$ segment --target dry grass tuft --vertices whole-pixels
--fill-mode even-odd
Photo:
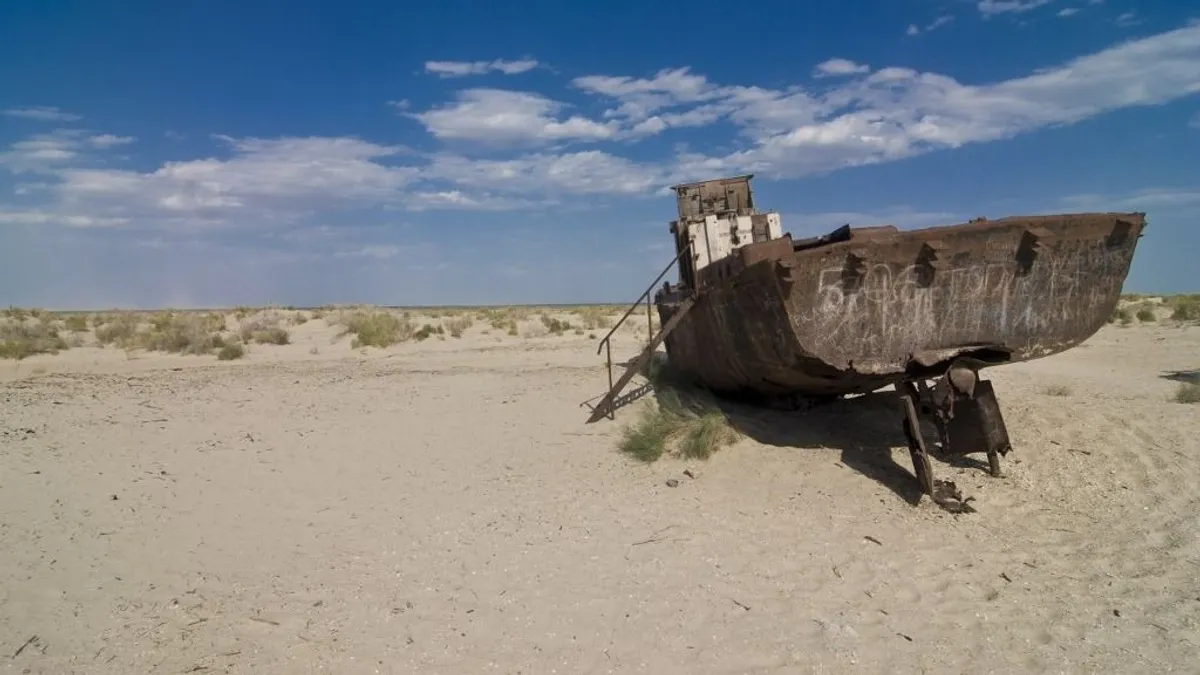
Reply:
[[[88,332],[89,330],[88,320],[86,316],[80,315],[70,315],[64,321],[64,325],[67,330],[76,333],[81,333]]]
[[[557,336],[561,336],[567,331],[572,330],[572,325],[568,322],[552,317],[548,314],[543,314],[539,317],[543,325],[549,333]]]
[[[1174,398],[1175,402],[1187,404],[1195,404],[1200,403],[1200,383],[1190,382],[1180,383]]]
[[[612,325],[612,316],[613,312],[612,308],[603,306],[589,306],[577,308],[573,313],[580,317],[583,329],[592,330],[608,328]]]
[[[20,360],[38,354],[54,354],[69,348],[67,341],[61,337],[53,323],[39,321],[31,322],[27,320],[32,314],[22,312],[14,314],[23,318],[19,319],[13,318],[13,314],[7,314],[10,318],[0,321],[0,358]]]
[[[662,366],[652,368],[649,375],[657,395],[657,402],[648,402],[643,408],[636,422],[623,428],[619,447],[620,451],[643,462],[654,462],[666,454],[689,459],[706,459],[723,447],[735,443],[740,437],[725,415],[710,397],[688,387]]]
[[[422,341],[436,335],[444,335],[445,331],[441,325],[436,326],[426,323],[411,336],[418,341]]]
[[[242,340],[249,343],[283,345],[290,344],[290,336],[287,330],[280,325],[285,317],[274,311],[266,311],[249,318],[243,319],[239,330],[239,334]]]
[[[642,407],[639,417],[633,425],[628,425],[623,429],[619,447],[622,452],[643,462],[651,463],[658,460],[665,453],[667,442],[675,431],[675,420],[662,408],[651,403]]]
[[[131,346],[142,322],[138,315],[131,313],[119,313],[117,314],[99,316],[94,323],[96,339],[102,346],[114,345],[122,348]]]
[[[451,337],[457,338],[461,338],[464,333],[473,326],[473,320],[470,316],[465,315],[461,316],[455,316],[444,321],[445,330],[449,333]]]
[[[217,356],[218,360],[235,360],[244,357],[246,350],[244,345],[239,341],[234,340],[225,343],[217,352]]]
[[[168,311],[151,316],[149,330],[139,330],[134,336],[131,344],[123,345],[138,347],[150,351],[160,351],[191,355],[209,354],[225,345],[225,341],[220,332],[224,322],[222,318],[220,328],[211,315],[177,313]]]
[[[1171,319],[1176,321],[1185,322],[1197,321],[1200,320],[1200,295],[1195,294],[1176,296],[1168,299],[1167,306],[1172,309]]]
[[[415,324],[406,316],[402,318],[386,311],[377,311],[359,310],[342,316],[338,321],[346,326],[346,333],[351,333],[355,335],[351,345],[355,349],[372,346],[384,348],[413,338],[416,332]]]
[[[1147,307],[1144,307],[1137,310],[1135,317],[1140,322],[1156,322],[1157,317],[1153,310]]]

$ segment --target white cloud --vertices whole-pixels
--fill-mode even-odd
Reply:
[[[101,227],[122,225],[130,222],[125,218],[97,217],[85,215],[70,215],[38,210],[18,211],[0,209],[0,224],[17,225],[64,225],[70,227]]]
[[[950,15],[943,15],[938,17],[932,22],[926,26],[926,31],[932,31],[953,21],[954,17]]]
[[[954,18],[952,15],[940,15],[924,27],[924,32],[931,32],[952,22]],[[909,24],[906,33],[909,36],[914,36],[922,33],[922,28],[914,24]]]
[[[436,156],[431,165],[423,171],[423,175],[439,178],[460,185],[474,188],[549,195],[561,192],[579,194],[644,194],[662,185],[668,178],[663,168],[638,163],[599,151],[585,151],[565,154],[537,153],[506,160],[472,159],[451,155]]]
[[[49,133],[37,134],[27,139],[15,142],[5,151],[0,153],[0,166],[19,173],[49,171],[56,167],[64,166],[80,158],[82,146],[80,139],[82,132],[78,130],[60,129]]]
[[[57,172],[60,182],[54,187],[60,201],[60,215],[69,216],[84,214],[132,219],[147,225],[208,226],[232,222],[259,223],[287,221],[311,212],[364,203],[378,204],[401,199],[404,188],[418,171],[414,167],[385,165],[382,160],[398,154],[400,149],[349,138],[285,138],[272,140],[221,138],[234,150],[228,159],[211,158],[169,163],[149,173],[111,169],[66,168]]]
[[[82,118],[78,115],[66,112],[52,106],[29,106],[31,107],[11,108],[0,111],[7,116],[38,121],[75,121]]]
[[[1119,27],[1131,27],[1142,23],[1142,19],[1137,15],[1136,11],[1129,11],[1121,14],[1114,20],[1114,24]]]
[[[1079,8],[1068,7],[1061,10],[1057,13],[1057,16],[1064,18],[1072,16],[1080,12]]]
[[[853,61],[842,58],[832,58],[817,65],[814,70],[814,77],[840,76],[866,73],[870,71],[870,66],[863,64],[859,64]]]
[[[489,72],[498,72],[508,75],[519,74],[532,70],[539,65],[538,61],[532,59],[508,60],[499,59],[491,61],[476,61],[470,62],[448,61],[427,61],[424,65],[426,73],[435,74],[443,78],[451,78],[485,74]]]
[[[1118,108],[1159,104],[1200,91],[1200,24],[1129,42],[1023,77],[989,84],[965,85],[947,76],[901,68],[884,68],[816,98],[801,94],[766,95],[731,117],[759,127],[754,147],[722,157],[710,158],[706,167],[767,172],[779,176],[790,176],[899,159],[932,150],[1001,139],[1048,126],[1069,124]],[[764,117],[776,123],[770,126],[763,123]]]
[[[573,86],[587,93],[619,101],[619,106],[605,112],[605,118],[621,120],[627,124],[635,124],[649,119],[661,111],[683,105],[694,105],[727,97],[726,91],[713,85],[702,75],[692,74],[688,68],[662,69],[650,78],[636,78],[623,76],[594,75],[575,78],[572,82]],[[665,129],[671,123],[666,116],[660,116],[659,130]]]
[[[365,258],[386,259],[393,258],[401,253],[402,248],[395,245],[384,245],[377,244],[373,245],[367,245],[356,249],[340,251],[335,252],[335,257],[354,257]]]
[[[554,202],[547,200],[542,201],[501,196],[485,193],[471,194],[455,189],[414,192],[405,199],[404,207],[411,211],[421,211],[445,209],[481,211],[501,211],[537,208]]]
[[[1078,194],[1064,197],[1055,208],[1079,211],[1144,211],[1151,215],[1156,211],[1168,211],[1174,214],[1200,216],[1200,186],[1189,188],[1147,188],[1123,195]]]
[[[980,0],[977,4],[977,8],[980,13],[987,17],[1005,13],[1023,13],[1031,11],[1048,3],[1052,0]]]
[[[44,187],[21,199],[58,219],[81,218],[176,228],[310,223],[316,218],[363,209],[428,210],[499,210],[578,207],[586,202],[566,196],[655,195],[674,182],[734,172],[754,172],[765,178],[786,178],[896,160],[938,150],[1003,139],[1037,129],[1070,124],[1119,108],[1155,105],[1200,92],[1200,28],[1198,24],[1122,44],[1020,77],[991,83],[962,83],[949,76],[889,66],[834,81],[818,91],[792,85],[778,88],[719,84],[685,68],[661,70],[646,77],[594,75],[573,79],[573,90],[596,99],[608,110],[596,119],[567,113],[567,105],[538,94],[492,89],[467,89],[446,106],[409,114],[423,123],[434,138],[456,142],[457,147],[424,154],[350,137],[239,139],[223,137],[224,151],[217,155],[167,163],[151,171],[115,170],[101,151],[133,139],[66,129],[22,139],[0,154],[1,169],[36,172]],[[621,156],[613,143],[721,121],[734,130],[697,152],[694,145],[677,144],[673,156]],[[608,142],[600,148],[571,152],[560,147],[569,141]],[[830,71],[859,71],[859,65],[832,60],[821,64]],[[503,144],[537,148],[524,153],[501,152]],[[482,146],[488,154],[469,152]]]
[[[458,93],[456,102],[447,106],[409,115],[421,122],[431,134],[442,140],[469,140],[473,141],[537,143],[568,140],[599,140],[611,138],[617,133],[616,123],[600,123],[578,115],[560,119],[558,115],[566,106],[538,94],[496,89],[469,89]]]
[[[132,143],[136,140],[134,137],[122,136],[118,136],[110,134],[103,134],[91,137],[86,141],[92,146],[98,148],[107,148]]]

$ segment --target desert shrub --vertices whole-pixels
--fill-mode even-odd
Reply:
[[[574,313],[579,316],[583,327],[588,330],[602,329],[610,327],[612,322],[610,308],[606,307],[593,307],[589,306],[576,309]]]
[[[275,311],[266,311],[242,320],[239,330],[239,334],[242,340],[248,343],[285,345],[290,343],[290,336],[287,330],[279,324],[285,318]]]
[[[464,332],[473,326],[473,319],[469,316],[459,316],[446,319],[444,323],[445,329],[453,338],[461,338]]]
[[[1109,319],[1109,323],[1117,322],[1124,326],[1129,325],[1132,320],[1131,312],[1126,308],[1120,307],[1115,309]]]
[[[262,330],[253,332],[250,337],[253,342],[260,344],[286,345],[290,343],[290,334],[286,329],[280,326],[275,326]]]
[[[667,442],[675,430],[675,421],[662,407],[648,403],[642,409],[636,422],[623,428],[619,446],[622,452],[644,462],[652,462],[657,460],[665,453]]]
[[[14,321],[21,322],[25,321],[29,316],[29,312],[21,307],[14,306],[10,306],[2,312],[3,317]]]
[[[542,323],[548,331],[552,334],[560,336],[565,332],[572,329],[572,327],[569,322],[554,318],[546,314],[542,314],[540,318]]]
[[[1192,404],[1200,403],[1200,383],[1190,382],[1185,382],[1180,384],[1176,392],[1174,400],[1179,403]]]
[[[620,451],[643,462],[653,462],[667,454],[690,459],[706,459],[721,448],[737,441],[740,436],[729,424],[724,414],[713,405],[685,406],[670,389],[658,392],[658,401],[649,403],[644,406],[636,422],[623,428],[619,446]]]
[[[635,423],[623,428],[619,446],[620,451],[641,461],[652,462],[667,454],[690,459],[706,459],[721,448],[736,442],[740,436],[710,396],[697,390],[667,367],[660,364],[652,364],[646,375],[653,385],[657,400],[646,404]]]
[[[478,315],[481,321],[487,322],[493,329],[500,330],[506,329],[511,325],[527,319],[531,314],[531,309],[523,307],[504,307],[500,308],[487,308],[478,311]]]
[[[70,347],[67,342],[56,329],[43,323],[29,324],[23,318],[19,321],[15,320],[0,321],[0,358],[20,360],[38,354],[55,354]]]
[[[444,334],[444,329],[440,325],[436,327],[428,323],[423,325],[420,329],[413,333],[412,337],[418,341],[422,341],[432,336],[437,335]]]
[[[102,345],[114,345],[120,347],[125,347],[131,344],[137,333],[141,322],[139,317],[135,314],[129,313],[122,313],[106,318],[107,321],[95,326],[95,333],[97,341]]]
[[[1172,310],[1171,319],[1177,321],[1193,321],[1200,320],[1200,296],[1190,295],[1192,296],[1178,296],[1170,300],[1169,305]]]
[[[1157,317],[1152,309],[1144,307],[1136,311],[1136,319],[1140,322],[1155,322]]]
[[[736,442],[738,438],[736,431],[730,426],[726,417],[719,410],[706,410],[686,419],[682,424],[681,437],[679,441],[679,454],[686,458],[695,459],[707,459],[720,448]]]
[[[386,347],[412,338],[416,331],[415,326],[408,317],[402,318],[385,311],[369,311],[361,310],[345,315],[342,319],[346,327],[346,333],[351,333],[355,335],[351,346],[356,349],[369,346]]]
[[[87,317],[80,315],[73,315],[66,318],[64,322],[65,328],[72,332],[78,333],[87,332],[89,329]]]
[[[234,360],[242,358],[246,352],[245,346],[240,341],[232,340],[224,343],[219,349],[217,353],[218,360]]]
[[[202,315],[165,312],[152,316],[149,328],[136,333],[132,341],[133,345],[149,351],[158,351],[191,355],[208,354],[225,344],[219,332],[213,330],[213,322]]]

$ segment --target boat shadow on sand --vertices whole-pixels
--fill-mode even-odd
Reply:
[[[1194,370],[1172,371],[1161,374],[1160,377],[1167,380],[1187,384],[1200,384],[1200,368]]]
[[[840,451],[840,464],[882,484],[911,505],[919,504],[923,495],[908,459],[908,448],[902,425],[903,415],[899,393],[890,389],[820,403],[804,409],[788,410],[720,398],[689,383],[665,365],[664,360],[657,360],[650,390],[659,402],[666,392],[692,410],[718,410],[733,429],[748,438],[765,445],[802,451],[833,449]],[[922,420],[923,434],[931,451],[931,459],[949,466],[987,471],[987,462],[968,456],[942,457],[936,451],[936,430],[928,420]]]

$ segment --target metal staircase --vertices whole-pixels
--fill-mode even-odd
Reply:
[[[696,297],[694,293],[690,294],[681,301],[672,315],[656,334],[653,330],[652,309],[650,293],[667,273],[691,248],[690,244],[681,247],[679,252],[630,307],[598,344],[597,355],[603,350],[606,354],[609,390],[594,407],[588,404],[592,411],[587,423],[593,423],[604,417],[615,420],[615,410],[624,402],[620,397],[621,392],[633,377],[647,366],[656,349],[679,323],[695,304]],[[646,303],[648,324],[651,337],[643,350],[637,357],[626,364],[626,369],[614,384],[611,348],[611,338],[620,327],[639,306],[644,299]]]

